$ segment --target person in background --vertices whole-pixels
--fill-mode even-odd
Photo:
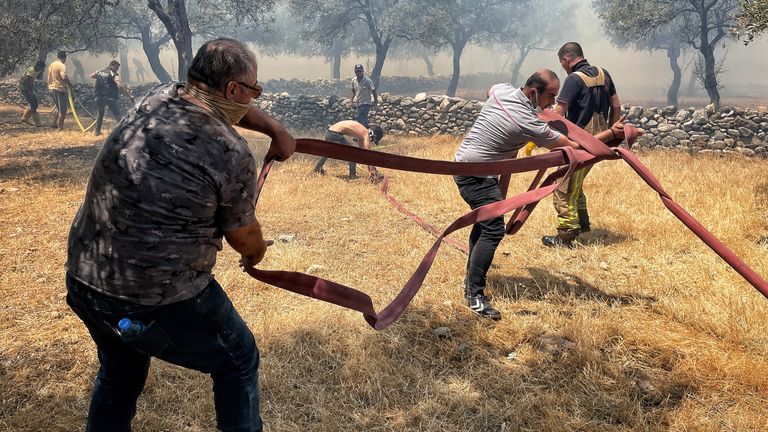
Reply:
[[[362,64],[356,64],[354,68],[355,77],[352,81],[351,92],[351,99],[356,108],[356,115],[355,120],[366,128],[368,128],[368,117],[370,110],[378,104],[378,96],[373,82],[370,77],[364,75],[364,69]]]
[[[85,72],[82,63],[75,57],[71,58],[75,70],[72,78],[74,82],[85,82]]]
[[[95,87],[95,99],[98,112],[94,132],[96,136],[101,135],[101,130],[106,107],[108,107],[116,122],[119,122],[122,116],[121,110],[119,104],[119,97],[121,93],[126,94],[125,90],[121,85],[119,74],[120,63],[113,59],[106,68],[97,71],[89,76],[96,80]]]
[[[368,129],[357,121],[349,120],[344,120],[331,125],[328,129],[325,136],[325,140],[346,145],[352,145],[345,137],[350,137],[356,139],[358,144],[362,148],[367,149],[371,149],[370,143],[378,144],[384,135],[383,130],[377,126]],[[370,180],[375,183],[381,180],[382,176],[374,166],[368,166]],[[323,167],[328,158],[323,157],[318,160],[314,169],[314,173],[325,174]],[[349,179],[357,179],[355,162],[349,162]]]
[[[49,65],[48,70],[48,88],[54,101],[57,110],[57,114],[51,127],[55,129],[62,130],[68,107],[67,86],[72,85],[66,73],[66,64],[67,55],[65,51],[58,51],[56,60]]]
[[[556,112],[593,135],[610,129],[610,126],[618,121],[621,115],[621,107],[614,83],[609,73],[604,69],[591,65],[584,57],[582,48],[577,42],[570,42],[563,45],[557,53],[561,65],[568,75],[557,98]],[[586,197],[584,193],[584,181],[592,166],[575,171],[553,195],[553,204],[557,213],[558,225],[556,235],[542,237],[543,244],[552,247],[561,246],[570,248],[579,234],[591,230]]]
[[[34,90],[35,80],[41,80],[45,67],[45,63],[42,61],[37,61],[34,66],[30,66],[26,68],[19,81],[19,88],[20,92],[29,105],[29,109],[25,109],[20,122],[31,125],[40,126],[39,116],[37,112],[38,104],[38,100]],[[29,123],[30,117],[34,123]]]

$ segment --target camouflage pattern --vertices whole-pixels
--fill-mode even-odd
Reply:
[[[211,271],[222,244],[223,233],[254,222],[256,163],[245,140],[228,124],[180,98],[178,94],[179,83],[159,85],[143,98],[123,119],[107,139],[95,162],[83,202],[73,222],[69,236],[67,270],[71,275],[99,292],[131,302],[149,305],[167,304],[191,298],[203,289],[213,278]]]

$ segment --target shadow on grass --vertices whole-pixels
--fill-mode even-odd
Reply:
[[[468,313],[437,319],[431,310],[412,306],[395,325],[380,333],[361,329],[363,336],[348,338],[325,330],[306,328],[271,340],[263,349],[274,362],[291,366],[267,373],[263,393],[267,409],[264,419],[280,415],[280,407],[290,406],[306,426],[321,420],[330,422],[323,430],[441,430],[449,431],[490,430],[555,430],[557,424],[590,424],[589,430],[610,430],[617,427],[641,430],[664,430],[671,411],[687,396],[697,391],[690,383],[645,374],[643,386],[638,386],[637,368],[616,364],[610,350],[573,344],[567,353],[555,355],[543,353],[519,360],[508,358],[509,353],[524,349],[535,350],[533,341],[541,336],[541,330],[524,330],[519,342],[512,342],[507,346],[497,337],[478,329],[479,325],[497,326]],[[438,326],[451,328],[450,337],[440,338],[432,330]],[[584,367],[594,372],[585,375]]]
[[[636,305],[648,305],[657,302],[657,298],[636,293],[616,294],[607,293],[588,283],[578,276],[570,274],[554,274],[548,270],[539,268],[527,267],[528,277],[499,275],[499,274],[490,275],[489,280],[494,295],[517,301],[523,300],[538,301],[552,301],[553,299],[572,298],[603,303],[611,307],[615,306]]]
[[[626,242],[634,239],[621,233],[617,233],[603,228],[593,228],[590,232],[581,234],[578,238],[578,243],[585,246],[607,246]]]
[[[51,184],[56,184],[86,181],[96,157],[101,147],[100,141],[98,144],[75,147],[63,147],[26,150],[10,153],[4,157],[4,161],[0,165],[0,181],[19,180]]]

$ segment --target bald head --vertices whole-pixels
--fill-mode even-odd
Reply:
[[[536,106],[547,107],[554,104],[555,98],[559,91],[560,82],[556,73],[548,69],[541,69],[529,77],[524,86],[523,91]]]

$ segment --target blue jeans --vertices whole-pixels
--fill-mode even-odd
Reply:
[[[136,411],[136,402],[144,386],[152,357],[208,374],[212,377],[217,426],[223,431],[262,431],[262,424],[259,409],[258,369],[259,354],[254,337],[219,284],[214,280],[194,298],[166,305],[149,306],[130,303],[98,293],[67,274],[66,281],[68,290],[67,303],[85,324],[97,346],[100,367],[95,380],[86,428],[86,432],[109,431],[131,431],[130,423]],[[146,328],[133,337],[122,336],[116,331],[118,320],[126,318],[143,323]]]
[[[505,234],[505,225],[503,215],[495,218],[474,224],[469,239],[469,250],[465,281],[465,293],[473,295],[483,294],[486,286],[488,272],[498,246]],[[466,176],[455,176],[454,178],[462,197],[469,205],[472,210],[484,205],[503,200],[497,178]]]
[[[356,117],[355,120],[362,125],[367,128],[369,127],[368,118],[369,112],[371,108],[371,104],[365,104],[363,105],[357,105]]]

